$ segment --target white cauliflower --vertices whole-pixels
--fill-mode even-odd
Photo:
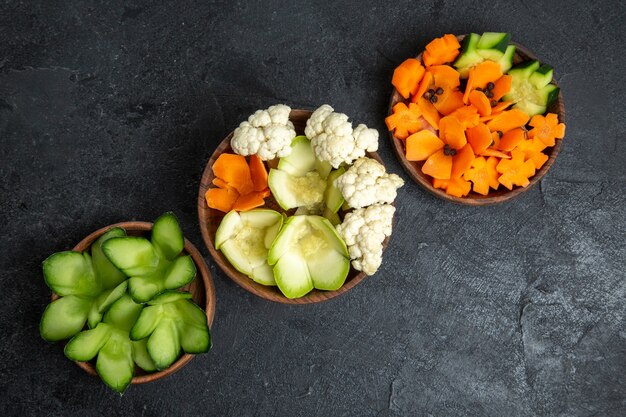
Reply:
[[[342,175],[337,178],[334,184],[341,192],[348,205],[353,208],[362,208],[377,203],[392,203],[395,199],[397,195],[397,189],[404,185],[404,181],[397,175],[387,173],[384,166],[374,159],[365,157],[357,159],[352,166]]]
[[[395,207],[388,204],[376,204],[347,213],[342,223],[336,226],[336,229],[347,245],[352,264],[355,269],[362,271],[368,275],[373,275],[378,269],[382,263],[383,242],[386,236],[390,236],[392,231],[392,222],[395,211]]]
[[[296,134],[293,123],[289,121],[290,107],[282,104],[272,106],[265,110],[258,110],[253,114],[236,129],[231,140],[231,146],[234,152],[244,156],[256,154],[263,160],[270,160],[288,155],[292,152],[291,143]]]
[[[352,123],[348,121],[348,116],[341,113],[336,113],[332,107],[326,104],[316,109],[306,123],[305,134],[311,141],[311,145],[318,160],[329,162],[334,168],[338,168],[342,163],[350,164],[358,158],[365,156],[365,152],[375,152],[378,148],[378,133],[375,129],[371,129],[362,124],[353,129]]]

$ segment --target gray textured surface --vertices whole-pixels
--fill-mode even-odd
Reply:
[[[2,233],[0,327],[0,411],[1,415],[104,416],[127,415],[308,416],[626,416],[626,155],[623,76],[626,8],[623,2],[516,2],[496,0],[482,5],[437,0],[421,2],[357,2],[324,3],[199,1],[165,7],[146,2],[3,2],[0,6],[0,227]],[[567,106],[567,137],[557,162],[539,186],[507,205],[482,208],[459,207],[433,198],[409,182],[398,196],[398,223],[380,272],[344,296],[319,305],[290,307],[266,302],[241,290],[211,264],[218,295],[213,351],[198,358],[173,377],[149,385],[133,386],[122,398],[66,360],[58,344],[45,344],[38,335],[38,321],[49,295],[40,272],[40,262],[50,253],[69,248],[92,230],[114,222],[133,219],[150,220],[167,209],[178,213],[187,236],[202,248],[195,210],[197,187],[204,164],[217,143],[253,110],[279,102],[309,109],[326,102],[381,131],[381,153],[390,170],[403,174],[386,140],[383,123],[393,67],[443,32],[506,30],[556,68]]]

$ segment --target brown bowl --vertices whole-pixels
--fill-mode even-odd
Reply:
[[[324,301],[335,297],[348,291],[362,281],[368,275],[351,267],[347,278],[343,286],[337,290],[331,291],[313,290],[304,296],[296,299],[290,299],[284,296],[276,286],[266,286],[255,282],[247,276],[236,270],[222,253],[215,249],[215,233],[225,213],[208,207],[205,198],[205,194],[208,189],[214,187],[211,181],[215,178],[211,168],[216,159],[224,152],[232,152],[230,141],[233,135],[232,131],[220,144],[216,149],[206,165],[201,181],[198,197],[198,211],[200,227],[204,241],[215,261],[224,273],[244,289],[260,297],[276,302],[287,304],[306,304]],[[290,118],[298,135],[304,134],[305,124],[313,112],[306,110],[293,109],[290,114]],[[263,207],[275,210],[282,213],[293,214],[294,210],[285,211],[278,204],[274,198],[270,196]],[[377,153],[368,153],[369,157],[374,158],[382,164],[383,162]],[[269,166],[275,167],[276,161],[269,161]],[[383,249],[388,245],[388,237],[383,243]]]
[[[201,254],[192,243],[185,238],[184,251],[192,257],[197,269],[196,278],[189,284],[183,287],[182,290],[191,292],[193,301],[200,307],[204,306],[209,328],[212,324],[215,312],[216,296],[212,278],[207,266]],[[128,235],[135,236],[142,236],[151,231],[153,223],[136,221],[123,222],[104,227],[90,234],[76,245],[72,250],[81,252],[88,250],[93,242],[106,232],[115,227],[120,227],[125,229]],[[165,370],[149,373],[144,371],[137,366],[131,384],[141,384],[156,381],[172,374],[182,368],[193,358],[193,354],[183,354],[176,362]],[[89,374],[94,376],[98,375],[92,362],[77,362],[75,363]],[[53,292],[51,299],[54,301],[60,297]]]
[[[392,131],[388,133],[393,144],[393,148],[401,164],[412,179],[432,194],[440,198],[459,204],[476,206],[487,205],[505,202],[518,196],[531,188],[541,180],[554,163],[560,150],[562,139],[556,139],[555,146],[543,150],[550,157],[543,166],[535,174],[527,187],[516,187],[512,190],[501,187],[497,190],[491,190],[486,197],[472,191],[467,196],[462,198],[449,195],[443,190],[433,187],[431,177],[421,172],[421,168],[424,162],[413,162],[406,159],[403,141],[394,136]],[[514,57],[514,65],[524,61],[538,59],[535,55],[525,47],[515,42],[510,42],[516,46],[516,51]],[[557,114],[560,122],[565,121],[565,111],[563,98],[560,91],[557,100],[548,108],[549,112]],[[393,106],[399,102],[407,102],[394,87],[388,109],[388,114],[392,113]],[[466,35],[459,35],[457,39],[462,40]],[[559,85],[553,78],[552,84]],[[421,59],[421,53],[415,58]]]

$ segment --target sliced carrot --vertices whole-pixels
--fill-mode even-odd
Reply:
[[[469,71],[468,79],[465,90],[463,94],[463,103],[468,105],[469,101],[469,96],[471,92],[475,89],[475,87],[474,83],[475,77],[473,74],[475,71],[475,67],[471,67]]]
[[[425,160],[434,153],[444,147],[444,142],[432,132],[428,130],[422,130],[413,134],[406,139],[406,158],[410,161],[420,161]]]
[[[492,131],[491,134],[492,141],[490,147],[497,150],[499,148],[500,138],[501,140],[500,132],[496,131]]]
[[[481,91],[474,90],[469,93],[469,103],[475,107],[480,115],[481,116],[488,116],[492,113],[492,109],[489,98]]]
[[[417,59],[409,58],[399,65],[394,71],[392,79],[392,84],[404,99],[408,99],[411,94],[415,94],[419,87],[420,82],[424,74],[425,70],[421,63]]]
[[[548,161],[549,157],[545,154],[542,152],[537,152],[530,157],[530,159],[533,163],[536,169],[538,170]]]
[[[213,164],[212,169],[215,176],[222,179],[229,185],[236,189],[241,194],[247,194],[253,191],[254,187],[251,176],[248,164],[243,156],[234,154],[224,153],[223,152]]]
[[[263,190],[257,193],[262,196],[260,197],[265,198],[266,198],[270,196],[271,194],[270,190],[271,189],[267,188]]]
[[[558,123],[558,116],[553,113],[548,113],[545,117],[541,115],[534,115],[529,124],[534,128],[529,131],[529,137],[539,139],[547,146],[554,146],[556,138],[563,139],[565,132],[565,123]]]
[[[485,150],[491,145],[492,139],[491,133],[488,128],[484,123],[480,123],[476,126],[471,128],[466,129],[466,134],[467,140],[472,147],[473,151],[477,154],[481,154]]]
[[[434,187],[440,189],[444,189],[447,187],[448,183],[449,180],[445,180],[434,178],[433,177],[432,182]]]
[[[512,105],[514,103],[511,101],[507,102],[500,102],[495,106],[492,109],[492,115],[495,114],[497,115]]]
[[[394,136],[400,139],[406,139],[411,134],[421,129],[422,123],[420,119],[421,115],[420,109],[418,105],[414,103],[409,103],[408,107],[403,102],[399,102],[392,108],[393,114],[386,117],[385,122],[389,130],[394,132]]]
[[[521,142],[526,139],[526,133],[525,129],[520,128],[516,128],[509,131],[502,136],[497,147],[499,150],[506,151],[511,151]]]
[[[415,95],[412,96],[411,101],[415,103],[417,103],[418,98],[423,96],[426,91],[430,88],[433,82],[433,76],[431,72],[426,71],[419,85],[419,87],[415,94]]]
[[[464,105],[463,98],[463,93],[457,90],[451,91],[448,90],[438,97],[438,101],[434,103],[434,107],[442,114],[446,116]]]
[[[438,65],[451,62],[455,60],[459,53],[460,44],[454,35],[447,34],[442,37],[434,39],[430,43],[426,45],[425,51],[422,56],[425,65],[427,66]]]
[[[471,165],[475,157],[472,147],[468,143],[464,147],[457,151],[456,155],[453,156],[453,159],[451,173],[451,178],[460,178],[463,174]]]
[[[457,118],[450,116],[441,117],[439,124],[439,136],[446,144],[455,149],[461,149],[467,142],[465,134],[465,128],[461,122]]]
[[[223,188],[211,188],[206,192],[205,197],[207,204],[210,208],[216,209],[226,213],[232,210],[233,206],[239,197],[239,195],[235,189],[231,188],[221,189]]]
[[[458,197],[464,197],[468,195],[471,189],[471,182],[467,181],[462,178],[453,178],[448,180],[446,188],[446,193]]]
[[[452,156],[448,155],[445,155],[443,150],[439,150],[432,154],[425,162],[422,167],[422,172],[434,178],[439,179],[450,179],[451,175],[452,163]]]
[[[247,211],[264,205],[263,192],[253,192],[246,195],[240,195],[234,204],[232,209],[238,211]]]
[[[503,75],[494,82],[494,87],[491,91],[493,95],[492,99],[496,101],[500,100],[503,96],[509,92],[512,84],[512,75]]]
[[[501,160],[496,167],[498,172],[501,174],[498,180],[503,185],[511,191],[514,185],[525,187],[529,185],[529,178],[535,174],[536,170],[533,161],[529,160],[525,161],[524,154],[523,152],[516,150],[511,151],[512,156],[510,160]]]
[[[480,63],[473,67],[474,71],[470,71],[470,79],[468,79],[468,87],[470,83],[471,78],[471,89],[480,88],[484,90],[489,82],[495,83],[502,75],[501,65],[495,62],[487,60]]]
[[[500,131],[504,133],[515,128],[523,126],[528,122],[529,116],[524,112],[518,109],[512,109],[501,113],[493,119],[487,122],[487,125],[491,131]]]
[[[498,158],[492,157],[486,158],[479,156],[473,160],[471,167],[464,173],[463,178],[466,180],[472,181],[473,185],[472,189],[475,192],[482,195],[488,195],[490,188],[497,189],[499,186],[498,178],[499,174],[496,169],[496,167],[499,161]]]
[[[479,123],[479,116],[478,111],[475,106],[469,105],[471,106],[464,106],[460,107],[448,115],[455,118],[463,124],[464,128],[473,127],[477,126]]]
[[[542,141],[536,138],[530,138],[532,139],[525,140],[519,143],[516,147],[516,149],[524,152],[526,160],[530,159],[534,154],[541,152],[547,147]]]
[[[511,159],[511,156],[505,153],[492,148],[488,148],[480,154],[483,156],[487,156],[500,158],[505,159]]]
[[[268,185],[268,174],[264,164],[260,157],[255,154],[250,156],[249,163],[250,171],[253,184],[254,188],[253,189],[258,192],[267,189]]]
[[[439,122],[440,118],[440,115],[435,106],[429,101],[420,96],[417,101],[417,105],[422,116],[434,129],[438,129]]]
[[[452,67],[447,65],[438,65],[432,66],[426,71],[433,73],[434,84],[435,86],[454,90],[460,86],[460,75],[458,71]]]
[[[215,177],[212,181],[213,184],[219,188],[227,189],[228,188],[232,188],[223,180],[221,178]]]

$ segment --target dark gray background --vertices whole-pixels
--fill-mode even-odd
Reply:
[[[201,1],[157,5],[152,2],[41,1],[37,3],[6,1],[0,6],[0,270],[2,298],[0,305],[0,411],[1,415],[106,416],[126,415],[307,416],[626,416],[626,200],[624,43],[625,2],[551,2],[510,1],[472,2],[432,1],[358,2]],[[342,297],[318,305],[288,306],[267,302],[240,289],[215,267],[201,241],[196,212],[196,196],[202,169],[217,143],[253,111],[279,102],[311,110],[324,102],[381,131],[380,152],[389,169],[407,178],[394,157],[383,126],[393,68],[437,35],[504,30],[556,68],[567,108],[567,135],[558,160],[541,184],[511,203],[490,207],[461,207],[433,198],[409,180],[398,196],[398,223],[379,272]],[[152,220],[168,209],[177,213],[187,236],[201,248],[213,272],[218,296],[212,352],[197,358],[175,376],[149,385],[132,386],[122,398],[64,358],[60,344],[46,344],[38,335],[38,321],[50,295],[40,273],[40,261],[53,252],[68,249],[94,229],[123,220]]]

